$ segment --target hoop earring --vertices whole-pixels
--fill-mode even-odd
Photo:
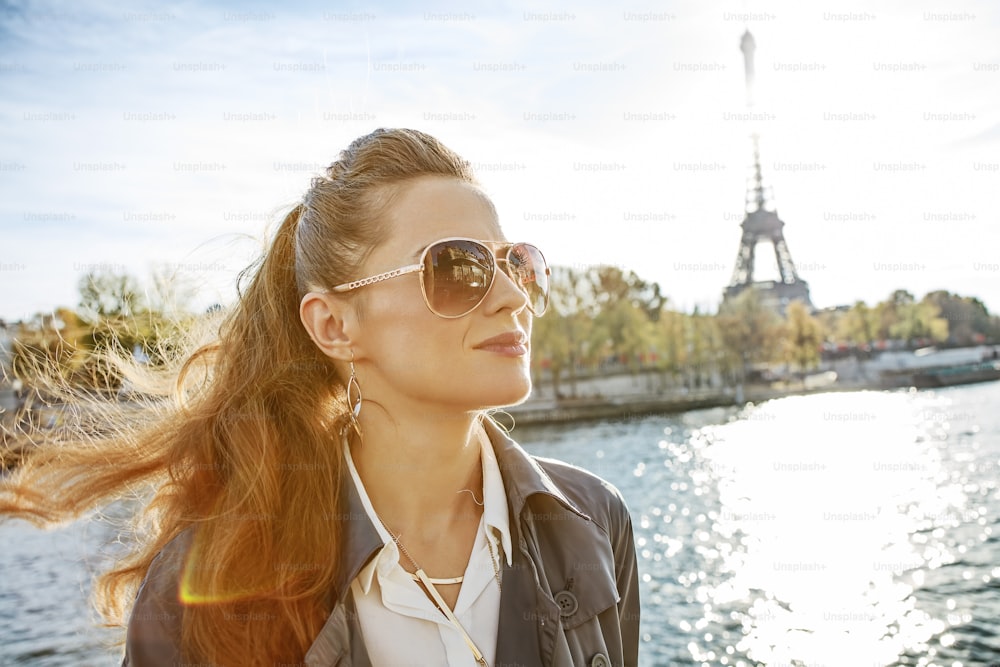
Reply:
[[[352,349],[352,357],[350,361],[350,368],[351,374],[347,384],[347,399],[350,409],[350,413],[349,417],[351,426],[360,438],[361,434],[360,425],[358,421],[362,406],[362,395],[360,386],[356,375],[356,371],[354,363],[354,354]]]

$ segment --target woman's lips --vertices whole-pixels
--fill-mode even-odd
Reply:
[[[521,356],[527,354],[527,335],[520,331],[506,332],[483,341],[475,346],[475,349],[479,349],[509,356]]]

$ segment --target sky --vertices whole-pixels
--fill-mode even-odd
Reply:
[[[0,317],[10,321],[78,302],[77,283],[88,270],[126,271],[146,280],[154,270],[176,273],[197,287],[200,306],[232,300],[237,275],[264,246],[267,230],[351,140],[378,127],[409,126],[432,133],[470,160],[499,211],[507,238],[534,242],[556,266],[615,265],[658,283],[676,309],[714,311],[733,272],[743,216],[752,132],[759,133],[763,175],[782,221],[791,255],[818,308],[882,299],[901,287],[920,297],[935,288],[981,298],[992,312],[1000,311],[1000,228],[997,224],[1000,168],[1000,5],[985,1],[915,2],[670,1],[613,5],[605,2],[442,4],[425,9],[398,3],[202,3],[29,2],[5,0],[0,8]],[[748,113],[741,36],[748,28],[756,39],[754,106]],[[776,276],[773,260],[759,259],[758,280]]]

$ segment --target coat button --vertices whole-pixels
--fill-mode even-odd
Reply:
[[[589,663],[590,667],[611,667],[611,663],[607,656],[598,652],[592,659]]]
[[[560,608],[560,614],[562,617],[566,617],[570,616],[576,612],[578,608],[578,602],[576,596],[571,592],[567,590],[555,593],[554,600]]]

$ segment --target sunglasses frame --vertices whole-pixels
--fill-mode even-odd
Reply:
[[[508,242],[486,241],[464,237],[447,237],[435,241],[427,245],[421,253],[419,263],[405,266],[368,277],[335,286],[332,291],[342,293],[411,273],[425,273],[427,256],[433,246],[453,241],[461,241],[477,244],[487,249],[493,262],[490,282],[479,301],[467,311],[457,315],[444,315],[434,309],[427,294],[425,280],[421,277],[420,288],[425,304],[432,313],[445,319],[455,319],[470,314],[484,302],[495,282],[500,262],[510,266],[509,255],[515,247],[525,245],[534,249],[542,259],[545,267],[544,276],[551,276],[551,270],[540,249],[531,244],[523,242]],[[539,317],[547,310],[549,293],[546,289],[544,303],[540,312],[535,312],[530,296],[527,300],[527,307],[534,316]],[[498,246],[506,249],[503,258],[499,258],[492,249]],[[505,269],[506,273],[525,294],[519,281],[511,275],[510,271]]]

